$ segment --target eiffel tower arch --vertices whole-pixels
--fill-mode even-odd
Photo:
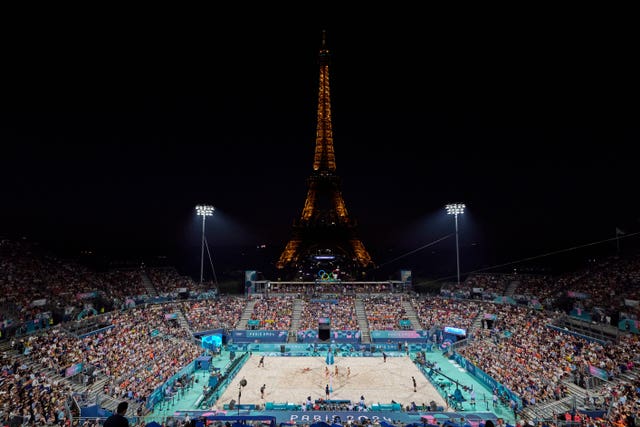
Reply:
[[[341,192],[341,179],[336,173],[336,164],[333,140],[329,76],[330,52],[326,45],[326,37],[323,31],[322,45],[319,54],[319,89],[313,170],[307,181],[308,190],[302,212],[293,225],[291,237],[275,265],[286,280],[316,280],[320,271],[333,275],[342,280],[365,280],[374,264],[370,255],[357,234],[357,223],[349,215]]]

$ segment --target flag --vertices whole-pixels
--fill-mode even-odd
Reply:
[[[616,227],[616,236],[623,235],[624,235],[627,233],[620,229],[621,228]]]

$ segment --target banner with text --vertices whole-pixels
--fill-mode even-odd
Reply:
[[[360,342],[361,336],[360,331],[354,330],[332,330],[330,336],[331,341],[338,343],[350,343],[354,344]],[[309,330],[304,330],[298,331],[297,336],[297,342],[311,343],[315,342],[319,342],[318,329],[311,329]]]
[[[428,337],[428,332],[421,330],[375,330],[370,332],[372,342],[385,342],[390,341],[395,342],[399,341],[416,342],[424,342]]]
[[[234,343],[256,343],[283,342],[287,342],[288,330],[235,330],[231,332],[231,337]]]

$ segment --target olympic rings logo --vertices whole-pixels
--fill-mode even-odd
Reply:
[[[318,273],[319,279],[325,281],[330,280],[334,277],[329,273],[325,272],[325,270],[319,270]]]
[[[318,280],[323,281],[334,281],[338,280],[338,276],[341,270],[337,269],[332,272],[327,272],[324,270],[319,270],[317,274],[318,276]]]

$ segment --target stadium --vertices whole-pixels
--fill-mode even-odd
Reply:
[[[462,423],[476,426],[489,420],[511,426],[521,421],[564,423],[587,419],[589,424],[602,425],[637,415],[639,339],[637,318],[639,256],[612,256],[582,270],[556,277],[530,274],[473,274],[460,283],[443,284],[438,294],[420,294],[393,281],[345,284],[335,280],[315,283],[270,283],[269,292],[253,292],[251,282],[245,295],[223,295],[167,268],[141,268],[99,273],[41,253],[28,242],[3,240],[2,406],[4,422],[10,425],[72,422],[82,423],[107,417],[123,399],[129,402],[131,423],[180,423],[187,419],[216,422],[217,417],[255,418],[282,423],[386,422],[393,425]],[[559,308],[569,300],[569,312]]]
[[[456,229],[433,241],[455,242],[456,273],[437,280],[420,278],[412,268],[393,268],[383,275],[374,255],[385,251],[366,246],[356,222],[347,209],[336,170],[329,79],[329,51],[323,35],[320,51],[315,149],[304,202],[284,244],[265,266],[241,258],[234,274],[218,282],[206,233],[207,218],[216,215],[213,206],[193,203],[199,232],[199,280],[168,262],[106,262],[97,269],[89,252],[66,258],[29,238],[3,238],[0,242],[0,419],[3,425],[100,426],[110,421],[124,401],[129,425],[188,427],[264,425],[319,427],[350,426],[500,427],[522,425],[554,426],[634,426],[640,411],[640,253],[637,247],[638,232],[617,230],[612,238],[522,260],[499,263],[472,271],[461,271],[458,222],[467,208],[463,203],[446,204],[447,221]],[[564,270],[533,268],[531,261],[564,265]],[[416,249],[393,258],[404,262]],[[206,258],[210,266],[211,279],[205,277]]]

